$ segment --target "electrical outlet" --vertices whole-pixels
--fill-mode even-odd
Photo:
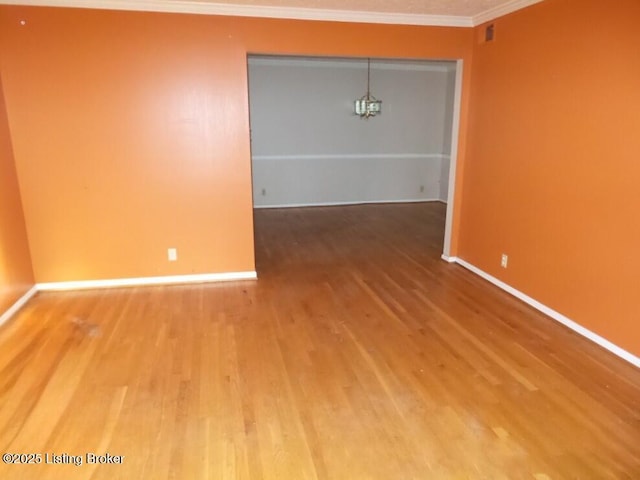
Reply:
[[[420,193],[423,193],[425,189],[424,185],[421,185],[420,188]]]
[[[175,248],[169,248],[168,251],[168,261],[174,262],[172,261],[177,261],[177,249]]]
[[[506,254],[502,254],[501,259],[501,267],[506,269],[508,265],[508,255]]]
[[[266,189],[264,188],[262,188],[261,193],[262,196],[266,196]]]

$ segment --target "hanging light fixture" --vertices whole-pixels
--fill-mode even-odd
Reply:
[[[366,119],[381,113],[381,100],[377,100],[370,92],[370,57],[367,60],[367,90],[364,96],[354,102],[354,106],[355,114]]]

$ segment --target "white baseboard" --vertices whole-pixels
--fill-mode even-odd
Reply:
[[[56,291],[121,287],[138,286],[159,285],[214,282],[228,281],[247,280],[256,279],[258,274],[254,271],[240,272],[216,273],[185,275],[112,279],[62,282],[38,283],[36,287],[38,291]]]
[[[10,308],[0,315],[0,326],[10,319],[14,315],[38,292],[37,286],[34,286],[15,302]]]
[[[40,283],[35,285],[0,316],[0,326],[4,323],[29,301],[38,291],[52,291],[107,288],[134,286],[158,285],[246,280],[256,279],[258,274],[254,271],[240,272],[216,273],[203,274],[168,276],[129,278],[119,279]],[[450,263],[456,263],[481,277],[536,309],[637,367],[640,368],[640,358],[616,345],[565,316],[514,288],[471,264],[457,257],[442,255],[442,259]]]
[[[435,198],[423,198],[421,199],[411,199],[389,200],[379,200],[357,201],[331,202],[303,203],[274,204],[264,205],[254,205],[254,209],[296,208],[313,207],[336,206],[365,205],[368,204],[388,204],[403,203],[442,202],[442,200]]]
[[[0,315],[0,326],[10,319],[15,314],[39,291],[59,291],[106,288],[159,285],[218,282],[227,281],[252,280],[257,278],[257,273],[254,271],[240,272],[216,273],[171,276],[149,277],[81,281],[61,282],[39,283],[35,285],[19,299],[8,309]]]
[[[619,347],[608,340],[591,331],[565,316],[514,288],[471,264],[459,258],[453,257],[447,257],[455,262],[512,295],[579,334],[585,337],[604,348],[637,367],[640,368],[640,358],[629,352]]]

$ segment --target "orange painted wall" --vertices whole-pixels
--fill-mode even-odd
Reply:
[[[471,29],[352,24],[151,13],[4,6],[0,8],[0,48],[10,124],[37,282],[43,282],[254,270],[254,261],[246,56],[251,53],[458,59],[470,61],[474,35]],[[168,246],[178,248],[179,261],[171,264],[165,259]],[[471,84],[465,79],[465,101]]]
[[[640,310],[638,299],[640,272],[640,75],[640,3],[636,0],[605,2],[598,0],[548,0],[495,21],[495,42],[475,44],[474,64],[458,255],[464,259],[636,355],[640,355]],[[501,252],[509,253],[509,269],[500,269]]]
[[[14,158],[6,112],[2,83],[0,79],[0,315],[33,286],[34,280],[21,200],[14,162]]]

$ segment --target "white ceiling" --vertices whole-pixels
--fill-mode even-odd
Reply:
[[[0,4],[53,6],[147,11],[178,12],[202,14],[234,15],[258,17],[361,22],[424,25],[474,26],[539,2],[544,0],[0,0]]]

